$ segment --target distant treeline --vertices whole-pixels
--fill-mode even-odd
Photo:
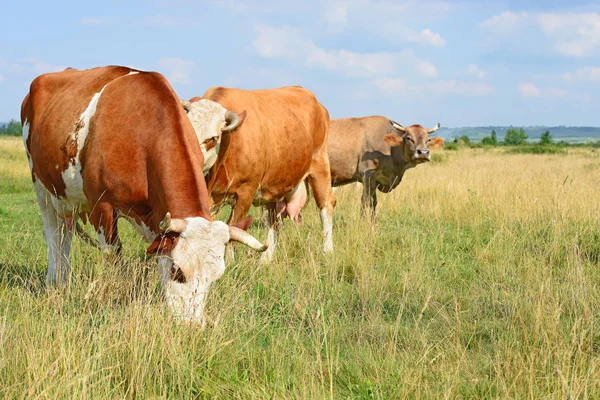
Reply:
[[[589,140],[585,143],[581,142],[577,143],[568,142],[564,140],[556,141],[548,129],[540,135],[539,140],[530,140],[524,128],[511,128],[507,129],[503,140],[499,140],[496,130],[492,130],[489,136],[485,136],[478,141],[471,140],[469,136],[463,135],[445,143],[444,148],[448,150],[457,150],[462,147],[479,148],[502,146],[506,146],[508,152],[515,153],[535,153],[539,154],[550,153],[566,153],[565,147],[576,147],[590,145],[593,147],[600,147],[600,140]]]
[[[0,135],[17,136],[22,136],[22,127],[20,122],[13,119],[14,120],[11,120],[7,123],[0,123]]]
[[[508,130],[515,129],[522,129],[527,133],[529,143],[541,137],[546,131],[550,131],[553,137],[559,141],[563,140],[572,143],[579,143],[600,140],[600,127],[581,127],[559,126],[552,127],[542,126],[532,126],[520,128],[511,126],[485,126],[481,127],[441,128],[437,133],[447,139],[459,138],[465,136],[469,137],[471,141],[481,141],[485,136],[490,136],[492,131],[496,132],[497,138],[499,141],[504,139]]]

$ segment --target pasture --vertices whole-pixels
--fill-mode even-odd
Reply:
[[[73,279],[69,289],[47,292],[44,283],[47,259],[39,215],[21,138],[0,138],[0,361],[0,397],[5,398],[377,398],[599,398],[600,389],[600,154],[589,148],[569,150],[567,155],[505,154],[503,149],[438,150],[432,162],[408,171],[399,187],[390,194],[380,194],[377,221],[373,226],[359,216],[360,193],[353,185],[336,191],[337,205],[334,227],[335,255],[321,254],[321,231],[317,209],[312,200],[303,213],[304,227],[298,228],[286,221],[273,263],[259,264],[258,255],[236,245],[236,257],[211,291],[208,306],[209,325],[206,330],[174,322],[162,305],[155,260],[144,257],[145,244],[124,220],[120,224],[124,248],[124,263],[103,266],[99,252],[75,237],[72,251]],[[267,233],[256,218],[250,231],[263,241]]]

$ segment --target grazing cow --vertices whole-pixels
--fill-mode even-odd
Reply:
[[[182,105],[188,116],[196,132],[204,158],[203,173],[205,176],[215,163],[219,152],[222,135],[234,131],[238,126],[242,124],[247,113],[243,110],[239,115],[226,109],[218,103],[208,100],[204,100],[196,97],[189,101],[182,100]]]
[[[328,140],[332,185],[339,186],[360,181],[363,185],[362,201],[363,213],[368,206],[374,218],[377,204],[376,189],[388,193],[400,183],[406,170],[431,159],[430,150],[443,146],[444,140],[440,137],[432,138],[428,135],[440,128],[439,122],[434,128],[426,129],[419,125],[405,127],[383,116],[372,116],[370,117],[338,119],[331,120]],[[298,204],[301,209],[306,197],[306,188],[301,184],[297,189],[298,195],[289,200]]]
[[[266,250],[256,239],[241,229],[211,219],[210,200],[202,171],[204,161],[197,136],[177,97],[165,78],[158,73],[139,71],[124,67],[111,66],[84,70],[69,69],[62,72],[41,75],[33,81],[21,109],[23,136],[37,199],[43,219],[43,230],[48,250],[49,264],[46,281],[49,286],[67,284],[70,274],[69,255],[74,223],[79,216],[87,216],[98,233],[103,254],[119,251],[120,245],[117,234],[117,219],[124,216],[151,243],[146,252],[159,256],[159,275],[165,291],[167,304],[175,315],[185,320],[204,324],[204,305],[208,288],[224,273],[224,251],[226,243],[231,240],[242,242],[257,250]]]
[[[319,207],[323,230],[323,251],[328,252],[333,250],[332,223],[335,199],[331,190],[331,181],[327,148],[329,117],[327,110],[319,103],[311,92],[300,87],[287,87],[254,91],[216,87],[209,89],[202,97],[189,100],[192,106],[197,102],[209,100],[219,103],[228,110],[239,112],[247,111],[247,115],[235,134],[222,136],[218,160],[207,178],[209,191],[215,204],[230,202],[234,206],[228,223],[233,224],[245,217],[252,204],[265,206],[266,219],[269,229],[267,244],[269,249],[263,256],[263,260],[271,259],[274,251],[279,227],[275,202],[290,198],[298,184],[307,178]]]

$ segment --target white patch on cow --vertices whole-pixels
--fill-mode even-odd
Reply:
[[[333,210],[325,208],[320,210],[320,216],[322,224],[323,234],[323,253],[333,252],[334,249],[333,244],[332,236],[333,218]]]
[[[102,93],[108,85],[108,84],[103,87],[101,91],[93,95],[91,100],[84,112],[80,115],[77,125],[81,127],[76,129],[71,133],[71,140],[75,141],[77,146],[77,152],[75,157],[69,160],[69,167],[61,173],[63,181],[65,185],[65,206],[74,208],[87,203],[83,188],[82,168],[80,160],[80,154],[82,150],[89,131],[90,120],[94,116],[100,97]]]
[[[224,257],[225,247],[230,238],[228,225],[220,221],[211,222],[201,217],[186,218],[187,224],[186,230],[180,236],[176,245],[169,256],[159,256],[159,273],[161,282],[165,291],[165,300],[172,313],[180,319],[205,325],[204,307],[207,294],[212,283],[221,277],[225,269]],[[187,278],[185,284],[171,280],[171,267],[180,269]]]
[[[98,230],[98,237],[100,249],[103,253],[108,246],[104,232],[104,229],[101,225]]]
[[[43,233],[46,243],[48,251],[48,269],[46,279],[46,283],[49,287],[56,286],[61,286],[67,283],[70,275],[71,268],[69,259],[72,236],[72,232],[66,229],[64,221],[57,213],[53,205],[54,196],[47,190],[39,179],[34,176],[34,189],[41,214],[43,223]]]
[[[30,126],[28,121],[29,120],[25,119],[22,130],[22,138],[24,145],[24,146],[28,154],[29,152],[27,145],[27,140],[29,136],[29,130]]]
[[[98,239],[99,245],[101,252],[102,258],[104,263],[109,264],[116,262],[117,252],[117,247],[107,242],[104,227],[100,226],[98,230]]]
[[[215,163],[217,159],[221,138],[221,129],[225,127],[226,122],[225,117],[227,110],[219,104],[210,100],[203,99],[189,104],[189,110],[187,114],[197,135],[204,158],[203,173],[206,175]],[[212,138],[216,139],[216,144],[212,149],[207,150],[204,142]]]
[[[139,71],[131,71],[126,75],[124,76],[127,76],[139,74]]]
[[[22,128],[22,135],[23,143],[25,148],[28,161],[30,170],[31,172],[33,169],[33,163],[30,152],[28,147],[27,142],[30,132],[30,125],[26,118]]]
[[[144,239],[148,243],[152,242],[157,235],[157,234],[152,231],[142,220],[139,225],[134,218],[120,213],[119,216],[124,217],[136,230]]]

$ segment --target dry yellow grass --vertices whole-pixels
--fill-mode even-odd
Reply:
[[[22,146],[17,139],[1,139],[0,144],[0,223],[5,228],[0,243],[0,396],[8,398],[165,398],[596,398],[600,397],[600,228],[600,157],[591,149],[570,150],[569,155],[506,155],[502,149],[440,151],[436,161],[408,171],[400,187],[390,194],[380,194],[377,223],[373,225],[359,218],[359,191],[351,186],[337,190],[338,206],[334,228],[335,256],[321,255],[318,215],[313,204],[304,211],[305,226],[300,229],[286,223],[274,263],[261,266],[256,255],[236,247],[237,257],[212,290],[208,310],[212,324],[204,331],[173,322],[163,309],[153,260],[144,260],[144,245],[124,223],[125,263],[103,267],[98,253],[76,240],[73,253],[74,280],[70,290],[46,293],[43,283],[46,261],[41,229]],[[251,231],[261,238],[267,233],[256,224]]]

